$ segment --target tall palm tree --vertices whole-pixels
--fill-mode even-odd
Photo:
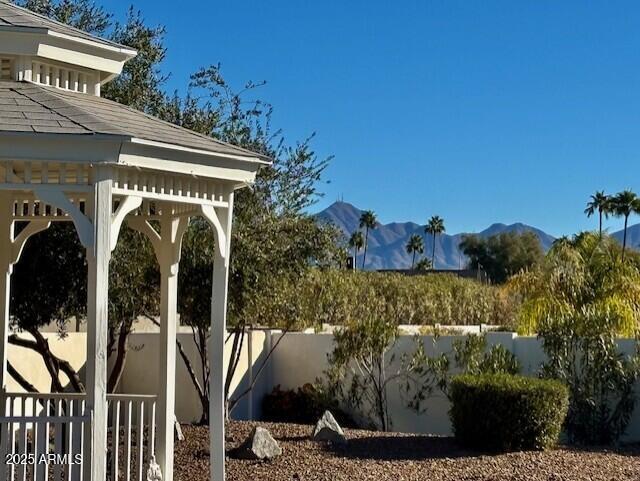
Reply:
[[[362,212],[359,225],[361,229],[363,228],[365,229],[364,248],[364,253],[363,258],[362,267],[364,270],[366,259],[367,249],[368,245],[368,241],[369,229],[375,229],[377,222],[377,218],[375,213],[371,209],[366,211]]]
[[[433,238],[432,255],[432,267],[435,268],[435,254],[436,236],[445,232],[445,228],[444,221],[441,217],[436,215],[431,217],[428,222],[425,228],[425,232],[431,234]]]
[[[640,198],[633,192],[629,190],[625,190],[615,195],[611,200],[611,209],[614,214],[619,217],[624,217],[624,228],[623,241],[622,260],[624,261],[627,238],[628,217],[633,213],[640,213]]]
[[[607,219],[611,211],[611,197],[605,194],[604,191],[596,191],[595,194],[591,195],[584,212],[589,218],[597,212],[599,216],[599,236],[602,237],[602,228],[603,214]]]
[[[349,240],[349,246],[354,249],[353,256],[354,264],[353,262],[354,270],[356,267],[356,261],[357,253],[363,248],[364,244],[364,238],[362,232],[358,230],[358,231],[353,232]]]
[[[423,254],[424,250],[424,244],[423,239],[419,234],[414,234],[410,236],[410,237],[406,245],[406,250],[408,254],[412,254],[412,261],[411,268],[413,271],[415,264],[415,258],[417,253]]]

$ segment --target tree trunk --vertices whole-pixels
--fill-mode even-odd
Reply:
[[[623,240],[622,259],[623,263],[625,258],[625,253],[627,238],[627,233],[628,215],[625,215],[624,229]]]
[[[16,382],[28,393],[38,393],[37,388],[30,383],[13,367],[11,363],[7,361],[7,371],[9,375],[13,377]]]
[[[368,237],[369,227],[367,226],[365,231],[365,235],[364,252],[363,257],[362,270],[366,269],[365,268],[366,257],[368,244]]]
[[[602,209],[599,209],[599,237],[602,238],[602,221],[603,213]]]
[[[35,329],[31,329],[27,331],[33,336],[35,340],[30,340],[21,338],[15,334],[8,336],[8,342],[14,345],[32,350],[40,354],[47,370],[50,375],[52,383],[51,386],[53,392],[62,392],[64,387],[62,385],[59,376],[61,370],[69,379],[72,386],[76,392],[85,392],[84,386],[81,381],[78,373],[67,361],[56,356],[52,353],[49,347],[48,342],[40,332]]]
[[[433,236],[432,255],[432,269],[436,270],[435,269],[435,256],[436,238],[436,234],[434,231]]]
[[[413,270],[415,265],[415,260],[416,252],[414,249],[412,259],[411,270]]]
[[[128,352],[128,338],[131,331],[127,324],[123,323],[121,326],[118,336],[116,354],[116,359],[108,380],[107,389],[109,393],[115,392],[123,374]]]
[[[271,348],[267,354],[264,358],[260,366],[253,377],[250,386],[235,398],[228,401],[228,413],[232,412],[240,400],[244,398],[254,387],[256,383],[263,371],[267,365],[273,353],[279,344],[289,331],[287,327],[282,333],[276,342]]]

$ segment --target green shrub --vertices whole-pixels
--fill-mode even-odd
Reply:
[[[315,386],[307,383],[296,390],[282,390],[278,384],[271,393],[264,396],[262,403],[262,421],[304,424],[313,424],[317,422],[326,410],[330,410],[340,425],[348,427],[356,427],[355,423],[351,417],[339,408],[336,402],[330,399],[322,390]]]
[[[568,408],[568,389],[561,383],[554,380],[548,380],[501,374],[499,375],[462,375],[454,377],[451,383],[449,393],[452,404],[450,415],[455,436],[458,442],[465,446],[493,451],[528,450],[543,450],[556,445]]]

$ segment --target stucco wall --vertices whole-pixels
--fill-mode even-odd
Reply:
[[[320,378],[328,365],[327,356],[332,351],[333,339],[332,334],[289,333],[284,336],[258,380],[251,396],[245,397],[231,415],[238,419],[260,419],[262,397],[278,385],[285,389],[293,389]],[[132,394],[153,394],[157,392],[159,336],[157,332],[132,333],[130,340],[131,347],[124,374],[118,392]],[[394,430],[447,435],[451,433],[448,415],[449,403],[444,396],[438,395],[429,401],[425,414],[418,415],[406,407],[397,386],[391,386],[389,393],[389,406]],[[278,331],[252,331],[251,343],[245,341],[236,373],[231,386],[232,397],[236,396],[248,387],[270,349],[281,335]],[[516,355],[522,364],[524,374],[535,375],[544,359],[541,341],[534,337],[520,337],[512,333],[487,333],[488,345],[500,343]],[[193,422],[199,419],[201,409],[198,398],[182,359],[178,356],[176,363],[176,413],[180,422]],[[50,382],[39,355],[27,349],[9,346],[9,360],[41,391],[48,391]],[[86,354],[86,335],[82,333],[71,333],[64,339],[58,339],[55,334],[47,334],[53,352],[69,360],[76,369],[82,370]],[[450,351],[454,340],[463,336],[441,336],[436,340],[431,336],[421,336],[421,340],[428,354]],[[190,330],[181,328],[179,338],[199,374],[197,351]],[[399,337],[395,350],[397,357],[414,349],[415,336],[404,335]],[[633,414],[626,440],[640,440],[640,407]],[[633,340],[621,340],[619,344],[621,352],[632,353],[635,347]],[[9,390],[20,391],[16,383],[9,379]],[[231,347],[230,341],[225,348],[225,360],[229,359]]]

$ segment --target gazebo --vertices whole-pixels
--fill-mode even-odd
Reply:
[[[160,470],[163,481],[173,480],[177,281],[182,237],[192,216],[203,216],[214,229],[216,244],[213,275],[210,358],[211,362],[210,451],[212,480],[223,481],[225,456],[223,366],[228,270],[234,191],[253,183],[257,170],[269,160],[254,153],[187,130],[100,97],[101,87],[120,73],[125,62],[137,55],[131,48],[103,40],[0,0],[0,264],[5,274],[0,277],[0,401],[0,455],[29,454],[37,461],[29,466],[0,464],[0,479],[58,479],[94,481],[146,479],[149,467]],[[87,255],[88,276],[86,394],[32,394],[7,392],[7,345],[11,271],[29,237],[48,228],[52,222],[73,222]],[[159,390],[156,396],[107,395],[108,274],[110,257],[123,222],[147,235],[153,246],[161,271]],[[42,455],[64,455],[53,464],[39,462]]]

